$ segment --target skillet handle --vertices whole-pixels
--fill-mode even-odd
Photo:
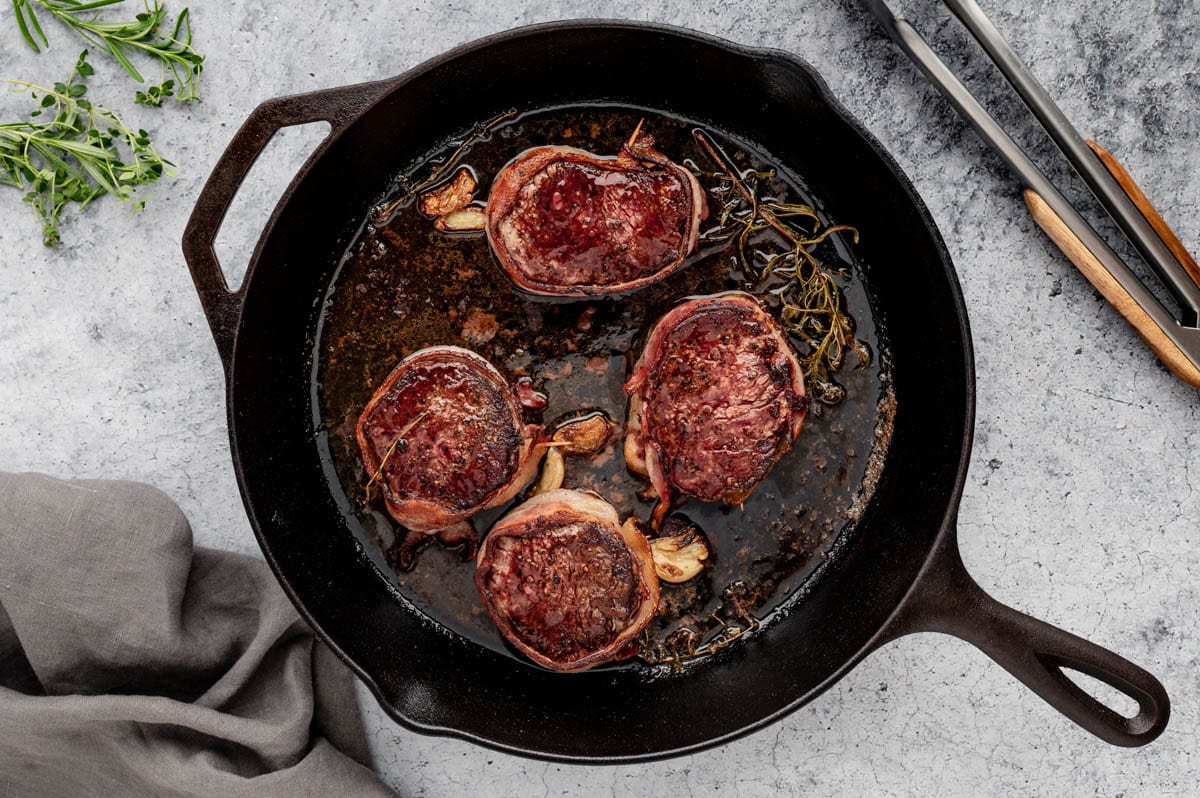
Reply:
[[[229,207],[252,165],[277,132],[285,127],[321,121],[331,124],[330,137],[334,137],[394,84],[390,81],[379,81],[270,99],[256,107],[236,133],[216,164],[198,198],[183,235],[182,249],[224,366],[229,368],[245,293],[246,281],[236,292],[229,289],[214,249],[214,242]]]
[[[942,542],[936,556],[927,565],[889,631],[889,639],[913,632],[939,632],[952,635],[976,646],[1051,705],[1080,726],[1108,743],[1128,747],[1142,746],[1156,739],[1167,726],[1171,705],[1163,685],[1145,669],[1104,648],[1002,604],[986,593],[965,570],[952,529]],[[1137,702],[1139,712],[1133,717],[1124,717],[1083,690],[1063,672],[1066,667],[1098,679]]]

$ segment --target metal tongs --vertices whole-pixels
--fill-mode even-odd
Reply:
[[[1171,372],[1192,386],[1200,386],[1200,267],[1116,158],[1094,141],[1085,141],[1023,63],[974,0],[943,0],[987,53],[1105,209],[1177,301],[1181,309],[1181,319],[1174,316],[1094,230],[950,70],[906,19],[895,16],[883,0],[859,0],[929,79],[1025,184],[1024,197],[1032,217],[1069,259],[1134,328]]]

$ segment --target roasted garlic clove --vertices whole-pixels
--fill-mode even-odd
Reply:
[[[603,412],[596,412],[587,415],[569,419],[558,426],[552,437],[552,443],[559,444],[556,448],[566,455],[589,455],[597,453],[611,440],[617,427]]]
[[[476,183],[474,176],[468,168],[464,167],[457,172],[452,180],[421,195],[418,202],[419,211],[429,216],[439,217],[463,209],[472,202]]]
[[[556,447],[547,450],[540,477],[533,490],[531,495],[538,495],[561,487],[565,474],[565,464],[562,456]]]
[[[660,580],[672,583],[682,583],[694,578],[703,570],[710,555],[708,544],[702,532],[695,525],[689,525],[682,531],[674,536],[656,538],[650,541],[650,545],[656,572]]]
[[[435,229],[446,232],[459,232],[484,230],[486,226],[486,210],[480,206],[471,205],[453,211],[439,217],[435,223]]]

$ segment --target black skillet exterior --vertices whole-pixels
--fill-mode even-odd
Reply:
[[[518,754],[569,761],[618,762],[666,757],[715,745],[767,724],[814,698],[878,646],[909,631],[937,630],[969,639],[1076,722],[1114,744],[1141,745],[1156,737],[1166,725],[1169,702],[1160,684],[1146,671],[1096,646],[998,604],[974,585],[958,556],[953,524],[970,451],[974,404],[973,361],[964,305],[948,254],[923,204],[888,154],[832,100],[811,67],[786,54],[744,48],[686,31],[634,23],[576,22],[529,27],[469,44],[393,80],[268,101],[251,114],[214,170],[185,232],[184,250],[226,367],[232,456],[250,519],[268,561],[303,616],[369,686],[393,718],[421,732],[452,735]],[[565,676],[536,669],[444,633],[404,606],[356,543],[314,444],[313,355],[320,304],[343,249],[392,176],[447,135],[513,107],[526,110],[582,101],[610,101],[675,112],[745,135],[802,176],[835,213],[861,227],[863,269],[890,345],[898,409],[888,462],[860,526],[785,620],[680,678],[647,680],[635,670],[600,670]],[[264,229],[242,289],[228,293],[211,246],[225,210],[254,159],[277,129],[320,119],[332,123],[331,135],[298,175]],[[1089,697],[1062,674],[1064,665],[1099,677],[1138,700],[1139,715],[1125,719]]]

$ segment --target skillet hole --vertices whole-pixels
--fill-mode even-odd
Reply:
[[[230,291],[236,291],[241,286],[253,251],[269,217],[302,165],[329,134],[331,127],[328,122],[321,121],[284,128],[278,131],[264,149],[239,187],[214,241],[214,248]]]
[[[1102,681],[1082,672],[1063,665],[1060,669],[1064,675],[1078,687],[1102,704],[1126,719],[1132,719],[1138,715],[1140,709],[1137,701],[1118,689]]]

